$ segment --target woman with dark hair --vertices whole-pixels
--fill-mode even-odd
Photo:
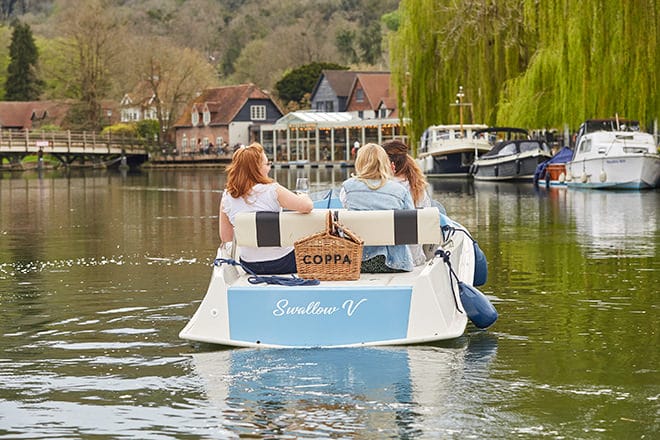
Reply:
[[[432,200],[427,191],[428,183],[423,173],[415,161],[408,153],[409,147],[400,140],[394,139],[384,143],[383,147],[387,153],[393,169],[394,177],[393,179],[405,187],[410,193],[412,197],[416,208],[420,208],[436,206],[442,214],[446,214],[444,207],[439,203]],[[409,245],[414,264],[417,266],[425,263],[427,258],[422,245]]]
[[[410,192],[416,208],[427,207],[432,206],[432,202],[427,190],[428,183],[423,173],[412,157],[408,153],[409,147],[400,140],[394,139],[384,143],[383,147],[387,153],[390,161],[393,165],[394,179],[406,187]]]
[[[219,222],[220,239],[223,243],[232,242],[234,235],[233,226],[235,215],[241,212],[253,212],[260,211],[279,212],[283,208],[303,213],[309,213],[313,208],[313,202],[307,194],[296,194],[276,182],[268,176],[271,166],[262,146],[258,143],[254,143],[246,147],[239,147],[233,154],[231,163],[227,168],[227,181],[220,205]],[[284,274],[297,272],[293,247],[262,247],[258,248],[240,247],[240,260],[243,265],[257,274]]]

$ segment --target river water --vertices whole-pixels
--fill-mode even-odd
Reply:
[[[217,208],[224,177],[218,170],[122,173],[109,171],[0,174],[0,439],[86,438],[91,439],[355,438],[457,438],[648,439],[660,437],[659,258],[660,192],[606,192],[535,188],[530,184],[490,184],[459,180],[433,180],[434,197],[444,204],[450,216],[471,230],[489,260],[489,280],[481,290],[491,298],[501,317],[487,332],[469,326],[463,338],[429,346],[319,350],[220,349],[181,341],[177,336],[205,294],[218,241]],[[299,173],[310,175],[313,191],[335,186],[346,177],[347,170],[274,170],[279,181],[291,187]]]

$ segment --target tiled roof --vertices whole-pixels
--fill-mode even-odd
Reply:
[[[364,91],[365,97],[371,109],[376,109],[381,100],[385,101],[390,95],[390,73],[378,73],[376,74],[358,74],[355,80],[357,84],[358,80]]]
[[[211,114],[210,125],[227,125],[234,120],[237,114],[249,99],[260,99],[271,100],[271,96],[253,84],[241,84],[243,85],[229,86],[207,89],[203,92],[188,105],[181,116],[174,125],[176,127],[191,127],[191,111],[194,105],[200,113],[206,104]]]
[[[312,93],[312,97],[324,76],[334,91],[337,97],[347,97],[350,93],[354,82],[357,75],[376,75],[385,73],[386,72],[368,71],[333,70],[323,70],[320,78]]]
[[[60,126],[70,107],[69,103],[62,101],[5,101],[0,103],[0,128],[11,129],[29,129],[33,128],[33,120],[43,120],[48,123]]]

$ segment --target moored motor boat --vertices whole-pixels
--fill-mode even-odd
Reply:
[[[534,184],[543,184],[547,187],[552,186],[566,185],[566,163],[571,160],[574,151],[568,147],[564,147],[553,156],[553,157],[538,165],[533,178]]]
[[[504,133],[509,137],[502,140],[497,140],[491,150],[476,160],[471,168],[471,172],[475,180],[489,180],[493,181],[514,180],[525,180],[532,181],[536,169],[539,164],[552,157],[550,149],[546,143],[541,140],[529,139],[526,130],[517,128],[501,127],[494,127],[483,130],[484,133]],[[511,139],[513,134],[518,136]]]
[[[487,128],[487,125],[475,124],[455,125],[434,125],[427,128],[423,134],[417,157],[417,162],[424,173],[429,176],[436,177],[447,177],[470,176],[469,169],[476,158],[490,150],[492,146],[484,136],[475,136],[475,131]]]
[[[364,245],[431,244],[435,250],[429,254],[427,262],[410,272],[394,273],[361,273],[357,281],[323,281],[312,283],[293,276],[253,276],[236,263],[239,257],[231,251],[240,246],[261,246],[265,236],[270,246],[275,242],[282,246],[292,245],[298,240],[324,230],[328,209],[314,209],[309,215],[291,212],[271,213],[267,216],[245,213],[237,215],[235,225],[235,244],[230,248],[223,247],[219,249],[208,291],[194,315],[179,335],[183,339],[238,347],[341,347],[415,344],[455,338],[463,335],[469,318],[479,328],[488,328],[497,318],[497,313],[485,296],[471,285],[485,281],[483,255],[465,228],[443,215],[435,207],[415,210],[351,211],[341,209],[333,210],[340,223],[364,240]]]
[[[582,124],[578,133],[574,155],[566,165],[567,186],[572,187],[598,189],[649,189],[658,187],[660,180],[660,156],[657,152],[657,146],[653,135],[639,131],[639,124],[636,120],[612,119],[588,120]]]

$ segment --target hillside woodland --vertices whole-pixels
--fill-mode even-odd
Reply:
[[[77,0],[0,0],[0,85],[6,81],[11,23],[15,18],[30,26],[39,52],[38,74],[41,99],[72,98],[91,104],[103,99],[117,99],[144,82],[162,101],[162,127],[186,100],[206,86],[252,82],[276,95],[278,82],[303,66],[329,63],[361,70],[391,70],[401,114],[410,119],[409,135],[416,140],[427,125],[458,122],[458,107],[453,105],[460,85],[464,89],[468,122],[575,130],[584,119],[619,116],[639,119],[647,131],[656,126],[660,113],[660,2],[656,0],[574,0],[554,1],[520,0]],[[289,91],[297,100],[281,103],[283,108],[306,107],[300,91]],[[80,108],[82,114],[94,113],[94,105]]]
[[[90,104],[80,110],[84,113],[92,112],[94,105],[104,99],[120,100],[122,96],[147,81],[164,105],[163,113],[175,119],[182,104],[205,87],[251,82],[274,93],[274,86],[287,72],[310,63],[331,63],[367,70],[385,70],[389,68],[385,34],[388,30],[381,22],[382,15],[397,10],[399,0],[46,0],[0,0],[0,85],[6,82],[12,26],[17,20],[30,26],[39,52],[38,73],[43,83],[41,99],[77,99]],[[2,86],[0,99],[5,99]]]

